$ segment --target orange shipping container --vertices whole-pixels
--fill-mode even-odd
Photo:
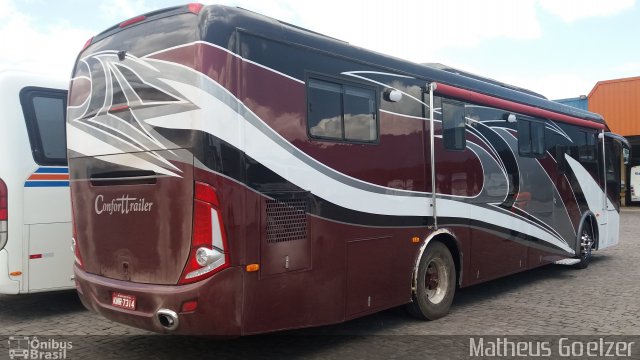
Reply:
[[[640,135],[640,77],[618,79],[601,81],[597,83],[588,95],[588,110],[602,115],[612,131],[624,136],[633,136]]]

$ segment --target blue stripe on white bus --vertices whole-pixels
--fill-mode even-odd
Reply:
[[[40,174],[42,173],[55,174],[65,174],[69,172],[67,167],[41,167],[34,172]]]
[[[69,185],[69,181],[29,181],[25,182],[25,187],[68,187]]]

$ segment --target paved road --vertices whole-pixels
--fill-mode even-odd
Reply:
[[[77,345],[68,351],[68,358],[164,358],[212,356],[218,358],[258,357],[329,358],[388,358],[391,354],[399,358],[424,358],[431,351],[439,358],[452,358],[452,353],[445,355],[437,352],[438,346],[424,347],[425,342],[463,348],[464,357],[468,355],[469,337],[425,337],[420,335],[480,335],[491,336],[536,335],[578,335],[584,339],[605,335],[640,335],[640,210],[626,210],[622,212],[621,241],[617,247],[597,252],[592,264],[585,271],[557,265],[548,266],[458,291],[450,315],[433,323],[413,320],[397,308],[338,325],[223,341],[207,339],[156,335],[109,321],[85,310],[73,292],[19,296],[0,296],[0,359],[9,354],[6,349],[8,336],[36,335],[41,339],[69,339]]]

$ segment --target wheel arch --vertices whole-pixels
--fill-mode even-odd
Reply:
[[[594,246],[593,248],[597,250],[599,247],[599,231],[597,219],[596,215],[592,211],[588,210],[582,215],[580,220],[578,228],[576,234],[575,253],[579,255],[580,249],[580,237],[585,226],[590,226],[592,230],[592,235],[594,238]]]
[[[412,281],[411,286],[412,296],[415,296],[417,287],[418,268],[422,257],[428,245],[434,241],[442,243],[447,247],[451,254],[454,262],[456,273],[456,282],[459,286],[461,283],[463,267],[463,253],[459,242],[454,233],[450,230],[445,228],[441,228],[429,234],[421,246],[416,257],[414,267],[412,273]]]

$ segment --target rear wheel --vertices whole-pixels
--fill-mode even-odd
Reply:
[[[584,224],[579,238],[580,244],[580,252],[578,256],[579,262],[573,266],[578,269],[583,269],[587,268],[592,258],[592,253],[595,241],[594,240],[591,224]]]
[[[416,288],[412,303],[407,304],[407,309],[410,314],[418,318],[428,320],[434,320],[444,316],[448,313],[452,302],[455,291],[455,281],[456,277],[455,266],[452,256],[448,248],[443,244],[439,242],[433,242],[427,246],[419,264],[418,268]]]

